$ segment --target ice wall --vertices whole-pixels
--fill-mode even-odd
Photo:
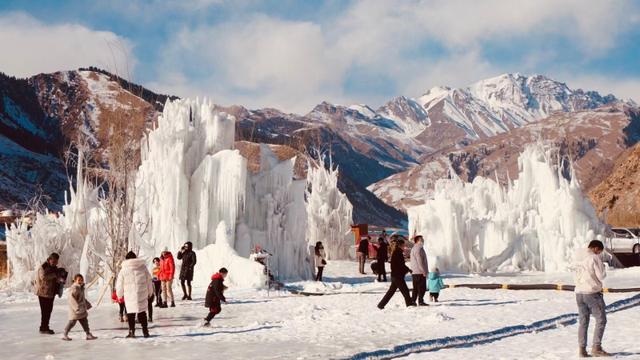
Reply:
[[[550,154],[539,145],[533,145],[526,148],[520,156],[518,179],[505,188],[489,178],[478,177],[471,183],[465,183],[458,179],[443,179],[436,182],[433,198],[424,204],[408,209],[410,235],[422,234],[426,240],[426,248],[432,264],[440,269],[475,272],[482,271],[514,271],[525,270],[564,271],[570,264],[574,249],[584,246],[602,232],[603,228],[590,202],[583,194],[576,179],[566,180],[552,163]]]
[[[330,161],[328,170],[324,165],[326,159],[320,155],[319,161],[309,161],[307,172],[307,194],[306,192],[308,218],[307,237],[311,246],[315,246],[317,241],[322,241],[326,251],[328,259],[349,259],[349,248],[354,239],[351,234],[352,216],[353,207],[345,195],[338,190],[338,169],[333,167]]]

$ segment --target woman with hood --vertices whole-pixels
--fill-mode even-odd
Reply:
[[[192,292],[192,287],[191,283],[193,279],[194,273],[194,268],[197,261],[196,254],[193,250],[192,242],[189,241],[184,244],[180,250],[177,255],[177,259],[182,261],[179,278],[181,286],[183,292],[183,296],[182,300],[192,300],[191,296]],[[184,286],[186,281],[186,287]]]
[[[147,317],[148,301],[153,295],[152,277],[147,268],[146,262],[142,259],[137,259],[136,254],[130,251],[126,256],[121,268],[116,284],[116,291],[119,298],[124,297],[128,323],[129,327],[129,333],[126,338],[135,338],[135,323],[136,313],[139,322],[142,327],[144,338],[149,337]]]
[[[316,268],[317,268],[316,281],[322,281],[323,270],[326,264],[326,254],[322,242],[318,241],[315,246],[314,251],[314,260]]]
[[[171,302],[171,307],[175,307],[174,296],[173,297],[172,285],[175,273],[175,263],[172,255],[170,251],[166,247],[161,256],[159,278],[161,282],[162,287],[163,303],[160,308],[167,308],[169,303],[169,298]]]

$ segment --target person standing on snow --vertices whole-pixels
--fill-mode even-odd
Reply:
[[[193,250],[192,242],[189,241],[184,244],[180,250],[177,255],[177,259],[182,261],[179,279],[183,293],[183,297],[182,300],[192,300],[191,296],[192,292],[192,287],[191,283],[193,279],[194,273],[194,268],[196,264],[197,260],[196,254]],[[185,288],[185,281],[188,284]]]
[[[41,334],[53,335],[55,332],[49,328],[49,324],[54,302],[55,296],[58,291],[59,282],[58,281],[58,269],[57,265],[59,260],[59,255],[56,253],[52,253],[42,265],[38,269],[35,281],[35,292],[38,297],[41,313],[41,322],[39,330]]]
[[[154,296],[156,300],[156,307],[160,307],[162,304],[162,293],[161,286],[162,288],[161,282],[159,278],[160,270],[160,258],[156,257],[153,259],[152,278],[154,290]]]
[[[76,322],[80,322],[81,325],[86,334],[86,340],[93,340],[98,339],[90,331],[88,320],[88,311],[92,306],[86,299],[85,294],[84,277],[80,274],[76,274],[74,277],[74,284],[69,288],[70,292],[68,296],[69,312],[69,322],[65,328],[62,340],[69,341],[73,340],[68,335],[71,329],[75,326]]]
[[[403,296],[407,307],[412,306],[417,306],[412,301],[404,278],[407,273],[412,271],[406,266],[403,252],[405,247],[404,240],[399,239],[391,243],[391,283],[390,287],[382,299],[377,306],[378,308],[382,310],[394,295],[397,289],[399,289]]]
[[[370,236],[367,236],[367,238],[363,239],[359,242],[357,252],[357,256],[359,264],[359,273],[361,274],[365,274],[364,270],[367,257],[368,256]]]
[[[175,265],[173,257],[170,251],[166,248],[161,254],[160,269],[159,278],[161,282],[162,288],[163,298],[163,304],[159,307],[163,308],[167,308],[169,303],[169,298],[171,302],[171,307],[175,307],[174,296],[173,297],[172,285],[175,273]]]
[[[382,236],[378,238],[378,246],[376,254],[376,258],[378,266],[378,271],[377,273],[378,277],[377,279],[380,283],[381,281],[386,282],[387,280],[385,264],[388,260],[388,247],[387,243]]]
[[[136,254],[130,251],[126,256],[121,268],[116,284],[117,297],[124,297],[126,306],[129,331],[127,338],[135,338],[135,327],[136,313],[138,321],[142,327],[144,338],[149,337],[147,317],[148,301],[153,295],[152,277],[147,268],[145,261],[136,257]]]
[[[603,252],[604,246],[602,242],[598,240],[592,240],[589,244],[587,249],[580,249],[576,251],[573,268],[574,268],[575,288],[576,299],[579,313],[579,327],[578,331],[579,351],[579,357],[589,357],[586,350],[587,342],[587,334],[591,315],[595,316],[596,322],[593,338],[592,352],[592,356],[597,357],[605,357],[611,355],[602,349],[601,343],[607,321],[605,309],[605,304],[602,291],[603,287],[602,283],[606,275],[604,265],[599,255]]]
[[[223,267],[217,273],[212,276],[212,280],[209,285],[206,293],[205,302],[205,307],[209,308],[209,313],[204,319],[203,326],[210,326],[210,322],[215,316],[221,312],[221,302],[227,303],[223,293],[226,287],[224,285],[224,280],[227,276],[228,270]]]
[[[445,288],[445,286],[441,276],[438,268],[436,268],[431,272],[429,274],[428,281],[427,285],[430,296],[431,301],[438,302],[439,296],[440,291]]]
[[[424,296],[426,292],[426,277],[429,272],[428,262],[426,253],[424,249],[424,240],[422,236],[419,235],[414,237],[414,245],[410,253],[410,261],[412,272],[413,287],[412,296],[412,303],[415,303],[418,299],[418,305],[423,306],[428,306],[424,301]]]
[[[326,256],[324,248],[322,242],[317,242],[314,249],[314,253],[315,265],[317,269],[316,281],[322,281],[323,270],[326,264]]]

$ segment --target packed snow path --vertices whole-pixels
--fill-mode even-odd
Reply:
[[[336,296],[297,296],[290,293],[229,289],[229,302],[208,329],[198,326],[206,313],[203,303],[203,289],[198,289],[193,302],[177,301],[177,308],[155,309],[155,321],[151,328],[152,338],[125,339],[126,325],[117,321],[117,306],[107,302],[90,311],[89,319],[92,330],[99,340],[86,342],[78,325],[71,334],[72,342],[62,342],[60,333],[67,320],[67,299],[57,299],[51,327],[59,333],[52,336],[38,335],[39,310],[34,294],[0,294],[0,359],[98,359],[133,359],[146,358],[161,359],[205,358],[244,359],[350,358],[357,354],[370,353],[432,339],[453,338],[492,332],[517,324],[530,324],[577,312],[574,295],[569,292],[544,291],[474,290],[461,288],[447,289],[441,295],[443,302],[426,308],[404,308],[399,293],[383,311],[374,308],[389,284],[372,283],[373,276],[355,276],[356,263],[331,261],[327,267],[326,284],[308,283],[290,284],[311,292],[344,293]],[[444,359],[459,359],[471,356],[475,359],[574,358],[576,349],[576,326],[568,326],[537,333],[524,333],[487,344],[479,343],[466,346],[410,355],[415,358]],[[604,341],[605,348],[620,355],[640,353],[640,328],[630,325],[640,323],[640,312],[635,309],[611,313]],[[570,274],[551,275],[535,273],[493,277],[452,275],[444,280],[448,283],[508,282],[513,283],[570,282]],[[628,287],[636,284],[640,269],[612,270],[607,286]],[[605,294],[605,301],[609,304],[628,298],[633,294]],[[88,298],[95,302],[98,294],[92,290]],[[391,356],[409,355],[400,352]]]

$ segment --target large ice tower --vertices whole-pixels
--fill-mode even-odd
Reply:
[[[536,144],[526,148],[519,157],[519,178],[505,188],[495,181],[479,176],[471,183],[465,183],[457,178],[440,180],[436,182],[433,198],[424,204],[409,209],[409,233],[413,235],[420,234],[425,237],[427,252],[432,259],[430,263],[442,270],[471,271],[511,271],[522,270],[565,271],[571,262],[574,249],[584,246],[602,233],[603,228],[590,201],[584,196],[574,176],[569,181],[561,175],[560,166],[554,166],[549,153],[544,151],[542,145]]]

